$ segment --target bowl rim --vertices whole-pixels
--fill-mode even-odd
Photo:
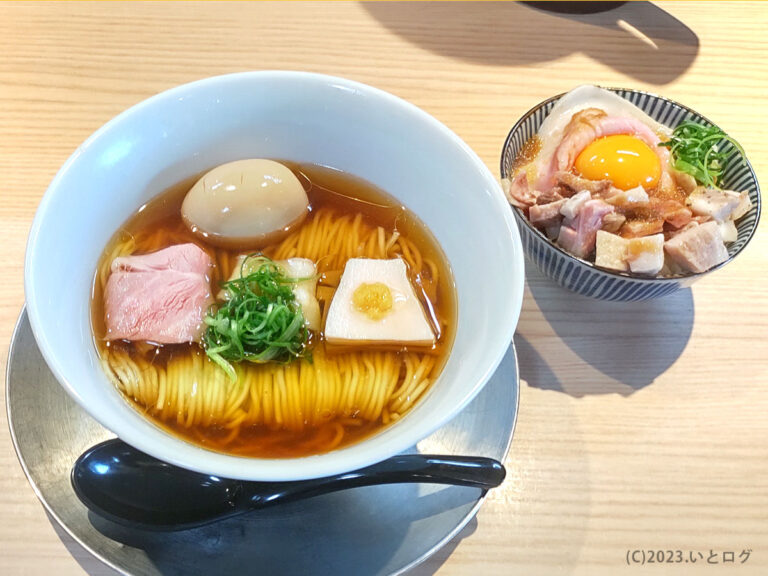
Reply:
[[[585,265],[597,272],[628,280],[649,283],[678,282],[701,277],[723,267],[731,261],[745,249],[752,239],[757,229],[761,214],[761,195],[759,183],[757,176],[747,156],[736,150],[740,157],[741,156],[755,183],[756,197],[755,209],[756,213],[755,220],[742,246],[724,261],[702,272],[692,272],[670,276],[643,276],[598,266],[594,263],[571,254],[545,236],[543,232],[531,224],[520,208],[509,203],[517,221],[522,223],[537,239],[542,240],[564,257],[578,265]],[[525,112],[515,123],[510,130],[503,144],[500,159],[500,174],[502,179],[507,178],[508,174],[504,163],[505,153],[510,146],[513,136],[526,120],[538,110],[552,102],[556,102],[569,92],[562,92],[538,103]],[[649,91],[627,88],[601,86],[594,83],[594,86],[610,91],[623,98],[618,92],[627,92],[647,96],[665,101],[679,107],[703,120],[715,128],[721,128],[703,115],[689,107],[674,100]]]
[[[517,223],[499,183],[489,168],[471,147],[454,131],[427,111],[399,96],[374,86],[339,76],[295,70],[253,70],[205,77],[163,90],[133,104],[112,118],[87,137],[61,166],[46,189],[38,205],[27,239],[24,272],[24,287],[31,328],[45,361],[60,384],[81,407],[101,424],[132,445],[170,463],[198,471],[247,480],[276,481],[308,479],[357,469],[406,450],[447,423],[471,402],[496,371],[512,342],[522,309],[525,277],[524,251]],[[397,107],[416,116],[463,153],[493,193],[488,200],[494,213],[498,214],[507,233],[517,286],[517,302],[509,298],[508,322],[500,332],[504,337],[497,339],[497,350],[488,356],[474,380],[439,417],[414,423],[409,435],[391,437],[377,448],[374,457],[364,450],[341,454],[346,449],[354,449],[377,437],[373,435],[347,447],[320,454],[289,458],[251,458],[211,451],[186,441],[153,424],[158,433],[203,452],[201,457],[179,456],[164,448],[155,450],[151,438],[143,432],[133,434],[130,424],[109,422],[91,409],[88,402],[70,381],[65,362],[58,360],[52,334],[46,334],[35,297],[29,298],[37,281],[31,264],[44,218],[50,211],[53,196],[72,166],[91,145],[126,120],[156,104],[176,99],[191,90],[223,82],[250,81],[280,79],[311,82],[320,85],[349,89],[377,99],[379,103]],[[212,457],[218,461],[206,465],[206,457]],[[283,473],[288,462],[295,468]],[[308,472],[296,471],[301,466],[308,468]],[[441,372],[435,382],[440,382]]]

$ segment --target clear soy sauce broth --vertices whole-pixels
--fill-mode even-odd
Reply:
[[[453,341],[457,311],[456,294],[450,267],[436,240],[421,221],[392,197],[368,183],[348,174],[315,165],[299,164],[280,160],[298,174],[307,190],[311,208],[304,227],[322,210],[331,210],[340,214],[361,214],[367,224],[380,227],[389,232],[396,230],[416,246],[424,259],[434,263],[440,279],[434,286],[429,266],[419,270],[408,269],[412,282],[437,335],[437,342],[431,349],[419,351],[436,358],[430,377],[433,382],[445,363]],[[96,347],[103,357],[113,351],[125,352],[137,366],[165,366],[177,359],[195,355],[207,362],[205,352],[198,343],[161,345],[144,342],[106,341],[101,273],[103,278],[110,264],[116,247],[130,239],[135,245],[133,253],[138,254],[156,251],[171,245],[193,241],[210,255],[214,264],[209,276],[212,294],[218,293],[220,283],[231,276],[237,256],[245,251],[226,250],[205,244],[187,229],[181,218],[181,205],[186,194],[198,177],[193,177],[169,188],[143,206],[125,222],[108,244],[98,266],[92,293],[92,322]],[[122,393],[135,408],[160,427],[192,443],[214,451],[244,456],[273,458],[306,456],[353,444],[377,432],[387,425],[382,419],[368,420],[356,413],[332,416],[317,425],[306,420],[300,430],[287,429],[278,425],[242,425],[235,430],[215,424],[187,426],[183,420],[142,402],[142,398]],[[357,350],[339,347],[327,347],[321,334],[314,334],[312,342],[315,352],[321,347],[325,355],[356,354]],[[322,257],[317,263],[320,289],[324,286],[325,275],[330,272]],[[279,243],[260,250],[265,255],[274,259]],[[245,363],[245,370],[263,370],[264,366]],[[327,305],[320,301],[324,319]],[[402,354],[409,350],[402,348],[393,353]]]

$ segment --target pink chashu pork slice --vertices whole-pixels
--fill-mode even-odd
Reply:
[[[207,275],[211,266],[210,257],[196,245],[190,243],[169,247],[154,253],[116,258],[111,265],[111,273],[105,289],[105,304],[106,338],[110,340],[150,341],[162,344],[185,343],[201,340],[204,329],[203,317],[213,301]]]

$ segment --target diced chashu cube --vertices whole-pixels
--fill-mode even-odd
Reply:
[[[614,207],[598,199],[593,199],[586,202],[579,210],[575,219],[569,222],[566,220],[560,229],[557,241],[560,246],[575,256],[583,258],[590,254],[595,249],[596,234],[602,227],[603,219],[609,214],[614,212]]]
[[[602,230],[597,232],[596,241],[596,251],[595,264],[599,266],[616,270],[623,271],[628,270],[627,255],[627,248],[628,240],[621,237]]]
[[[703,272],[728,259],[728,254],[717,222],[710,221],[690,228],[668,240],[665,244],[665,251],[674,262],[685,270],[695,272]]]
[[[747,192],[738,193],[733,191],[708,188],[698,188],[689,195],[687,203],[693,213],[698,216],[708,216],[720,222],[739,219],[748,212],[752,205]]]
[[[653,275],[657,274],[662,268],[664,264],[664,234],[655,234],[655,235],[630,239],[628,243],[627,259],[630,270],[634,273]]]
[[[583,206],[591,199],[591,195],[589,191],[584,190],[567,199],[567,200],[560,208],[560,213],[566,218],[570,220],[574,220]]]
[[[604,200],[608,203],[620,208],[629,209],[646,206],[649,204],[649,197],[643,186],[638,186],[628,190],[613,189],[610,193],[605,196]]]
[[[664,264],[664,237],[662,233],[644,237],[627,239],[601,230],[597,232],[596,249],[596,265],[612,269],[642,274],[655,275],[660,271]]]
[[[400,259],[383,260],[354,258],[347,261],[339,286],[334,295],[328,312],[324,333],[326,340],[329,344],[376,345],[407,345],[430,346],[434,344],[435,338],[432,328],[409,280],[405,263]],[[365,285],[371,286],[383,284],[392,295],[393,306],[382,314],[373,317],[358,309],[354,304],[356,291]]]

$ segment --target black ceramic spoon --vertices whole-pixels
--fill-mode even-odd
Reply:
[[[165,463],[141,452],[119,440],[109,440],[91,448],[78,458],[72,470],[72,484],[78,497],[92,511],[112,521],[132,528],[168,531],[194,528],[252,510],[350,488],[382,484],[419,482],[477,487],[485,490],[500,485],[506,473],[502,464],[494,459],[479,457],[410,454],[397,456],[360,470],[312,480],[288,482],[251,482],[226,479],[194,472]]]

